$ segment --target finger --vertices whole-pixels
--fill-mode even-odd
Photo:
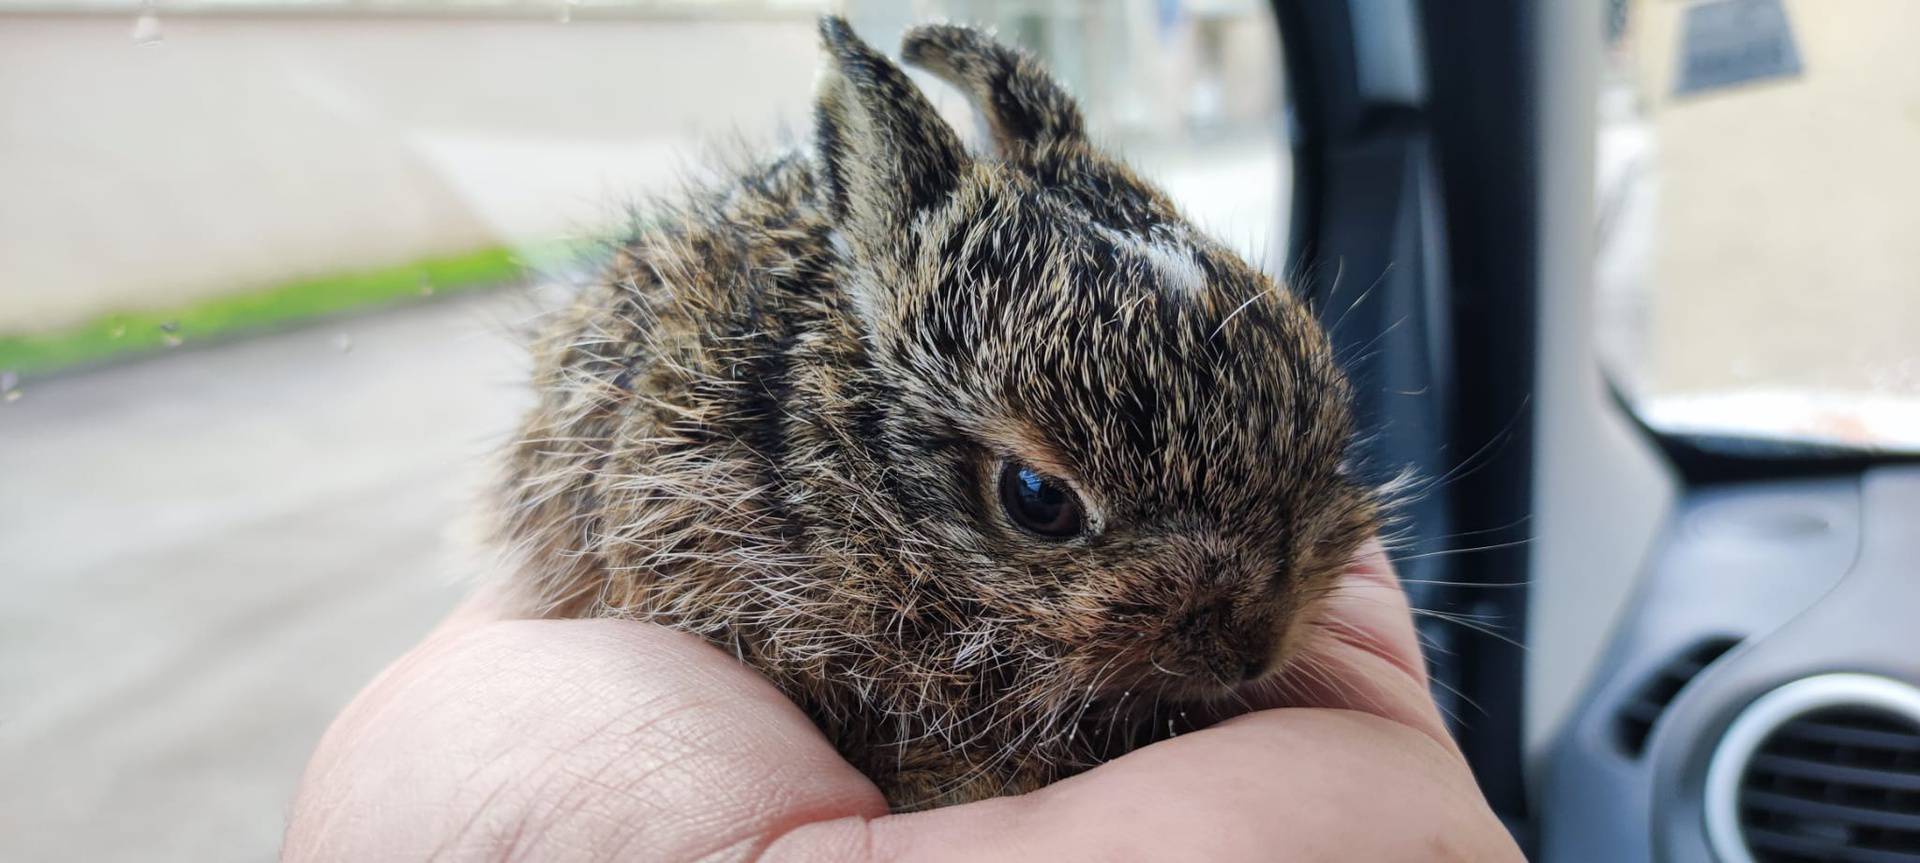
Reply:
[[[1454,745],[1430,693],[1425,667],[1407,598],[1380,543],[1375,539],[1362,549],[1334,592],[1324,598],[1304,625],[1309,628],[1301,647],[1279,674],[1242,688],[1243,700],[1254,709],[1314,707],[1361,711],[1410,726],[1452,749]]]
[[[1299,709],[1267,711],[1155,745],[1035,793],[915,814],[814,824],[794,831],[772,846],[765,859],[777,861],[851,860],[1105,859],[1519,861],[1511,840],[1486,805],[1464,764],[1422,732],[1379,717],[1348,711]]]
[[[1394,663],[1424,684],[1426,676],[1425,663],[1407,596],[1380,541],[1376,538],[1368,542],[1345,575],[1339,588],[1327,598],[1319,618],[1323,627],[1346,633],[1371,651]]]
[[[1521,860],[1518,850],[1481,795],[1432,700],[1407,600],[1378,542],[1365,548],[1335,594],[1326,601],[1299,664],[1254,697],[1296,707],[1256,711],[1156,744],[1029,795],[874,821],[848,819],[800,828],[774,847],[768,859],[1069,859]]]
[[[593,860],[638,856],[671,860],[754,852],[760,844],[802,822],[885,813],[878,789],[837,755],[804,714],[763,679],[693,636],[628,621],[519,621],[481,625],[434,639],[399,662],[355,701],[327,733],[302,783],[286,839],[286,859],[501,859],[513,855]]]

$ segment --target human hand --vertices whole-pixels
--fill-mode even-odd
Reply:
[[[1251,712],[1150,746],[1033,793],[919,813],[890,815],[878,789],[840,757],[797,708],[757,674],[697,638],[648,624],[607,620],[508,620],[484,598],[475,601],[374,681],[328,729],[302,781],[283,850],[285,860],[546,859],[977,860],[981,859],[1434,860],[1521,860],[1520,854],[1482,797],[1430,698],[1406,600],[1377,545],[1349,572],[1293,670],[1247,694],[1256,705],[1297,705]]]

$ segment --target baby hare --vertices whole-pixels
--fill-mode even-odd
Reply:
[[[537,404],[518,433],[496,501],[521,585],[541,614],[635,618],[698,634],[770,678],[902,810],[1028,791],[1159,738],[1184,708],[1222,699],[1289,660],[1322,596],[1376,524],[1376,494],[1340,470],[1352,433],[1349,388],[1312,313],[1282,287],[1185,221],[1165,195],[1090,142],[1078,105],[1032,57],[965,26],[925,25],[906,34],[901,56],[964,91],[987,122],[993,152],[969,152],[898,66],[862,42],[840,18],[825,18],[813,151],[764,161],[657,210],[536,345]]]

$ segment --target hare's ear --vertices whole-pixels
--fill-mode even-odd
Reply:
[[[851,243],[897,247],[897,237],[919,213],[942,203],[955,191],[966,157],[959,139],[900,68],[860,40],[841,17],[825,16],[819,25],[826,61],[817,92],[816,131],[824,188],[832,217],[844,227]]]
[[[983,31],[959,25],[937,24],[911,28],[903,38],[902,57],[906,62],[924,69],[963,91],[986,119],[1001,153],[1010,160],[1023,161],[1034,151],[1057,142],[1085,141],[1084,124],[1077,104],[1036,59],[1023,51],[1001,44]]]

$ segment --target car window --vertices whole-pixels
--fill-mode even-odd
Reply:
[[[821,12],[844,11],[870,43],[893,54],[906,25],[938,17],[991,25],[1053,66],[1083,101],[1093,133],[1163,184],[1196,223],[1281,272],[1289,182],[1278,40],[1267,4],[1250,0],[1162,0],[1136,3],[753,0],[0,0],[0,581],[0,810],[0,859],[270,859],[301,768],[331,717],[360,686],[436,624],[497,563],[475,503],[498,475],[493,457],[530,401],[524,344],[540,314],[594,275],[606,240],[630,228],[630,204],[675,192],[717,159],[809,145]],[[962,130],[973,126],[957,94],[919,75]]]

